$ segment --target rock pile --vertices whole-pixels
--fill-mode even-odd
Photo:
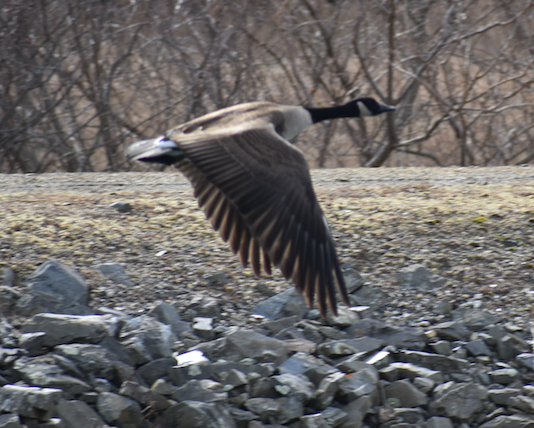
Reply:
[[[106,308],[92,309],[88,301],[88,289],[82,278],[71,269],[56,262],[46,262],[28,280],[28,291],[22,296],[7,284],[1,288],[1,308],[31,318],[17,329],[5,318],[0,319],[0,428],[35,427],[94,428],[104,427],[233,428],[291,427],[296,428],[358,427],[409,428],[534,428],[534,361],[531,334],[501,316],[476,309],[452,311],[449,320],[433,323],[429,320],[404,328],[367,317],[368,307],[341,308],[339,316],[320,321],[316,311],[308,311],[301,299],[292,289],[259,304],[241,327],[221,324],[218,301],[204,296],[191,301],[184,320],[172,305],[163,302],[139,317]],[[100,271],[127,285],[129,280],[119,265],[101,266]],[[346,272],[352,291],[358,289],[358,275],[353,271]],[[420,266],[409,275],[404,272],[403,281],[414,275],[421,281]]]

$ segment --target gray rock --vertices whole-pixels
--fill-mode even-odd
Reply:
[[[96,406],[98,411],[105,421],[120,426],[127,424],[132,427],[140,426],[142,419],[141,409],[138,403],[124,396],[109,392],[103,392],[98,397]]]
[[[437,353],[443,355],[450,355],[452,351],[452,347],[450,341],[440,340],[438,341],[430,344],[430,347]]]
[[[321,413],[316,413],[318,414],[313,414],[304,416],[300,419],[301,425],[300,423],[301,428],[328,428],[332,427],[324,418]]]
[[[33,333],[24,333],[20,335],[19,340],[19,346],[27,351],[28,356],[37,356],[42,354],[46,352],[45,348],[44,350],[46,333],[44,332],[37,332]]]
[[[480,331],[484,329],[489,325],[496,324],[502,321],[503,317],[499,315],[492,314],[488,312],[482,310],[478,310],[471,308],[458,308],[452,312],[453,319],[461,321],[468,329],[475,331]]]
[[[493,370],[488,373],[492,381],[493,382],[498,383],[503,385],[507,385],[511,383],[519,377],[519,373],[516,369],[512,368],[503,368],[501,369]]]
[[[460,372],[468,368],[469,364],[467,360],[444,356],[442,355],[418,351],[400,350],[398,354],[398,359],[401,361],[411,363],[420,366],[426,367],[430,369],[439,371],[446,374],[454,372]]]
[[[213,403],[205,403],[194,401],[184,401],[173,405],[163,413],[162,418],[166,428],[236,428],[236,425],[227,407]]]
[[[466,344],[466,348],[469,353],[474,356],[486,355],[487,356],[491,355],[491,351],[487,346],[484,340],[482,339],[477,339],[475,340],[470,341]]]
[[[361,288],[364,284],[364,280],[360,273],[356,270],[352,268],[343,270],[343,274],[345,281],[347,291],[350,295]]]
[[[297,352],[279,366],[279,371],[282,373],[303,374],[309,378],[315,385],[319,385],[322,379],[333,373],[337,373],[339,371],[334,367],[317,358],[302,352]]]
[[[252,358],[258,362],[272,362],[278,365],[287,359],[287,345],[282,341],[263,335],[251,330],[239,329],[239,330],[226,336],[226,344],[223,355],[227,360],[234,361],[238,361],[244,358]]]
[[[440,287],[448,281],[444,278],[436,275],[432,275],[430,271],[423,265],[419,264],[415,264],[400,270],[397,274],[397,281],[403,286],[414,287],[427,290]]]
[[[66,345],[59,345],[55,347],[55,351],[59,354],[73,361],[84,373],[92,375],[99,378],[103,378],[120,385],[124,381],[132,376],[134,372],[133,367],[127,365],[118,359],[116,355],[103,346],[88,344],[68,344]]]
[[[195,317],[205,317],[218,319],[220,315],[220,307],[219,302],[215,298],[203,295],[193,296],[188,305],[187,308],[190,313],[194,314],[189,320]]]
[[[156,305],[153,309],[149,311],[147,315],[155,318],[162,323],[170,326],[172,330],[176,337],[180,336],[183,333],[192,331],[190,323],[185,321],[182,321],[178,312],[174,306],[163,302]]]
[[[126,213],[132,211],[132,205],[127,202],[120,201],[116,201],[109,205],[110,207],[114,209],[120,213]]]
[[[269,422],[276,419],[277,415],[279,411],[281,402],[279,400],[272,398],[249,398],[245,403],[245,408],[250,411],[258,415],[263,422]]]
[[[119,339],[121,344],[126,348],[134,360],[136,364],[143,364],[155,359],[167,357],[172,355],[173,346],[176,339],[170,327],[149,316],[144,315],[131,319],[126,323],[121,331]]]
[[[22,294],[17,290],[11,286],[7,285],[0,285],[0,305],[5,308],[13,308],[16,304],[18,300],[22,297]]]
[[[433,326],[432,328],[437,334],[441,339],[450,341],[461,340],[466,340],[469,338],[470,332],[468,328],[462,323],[458,321],[452,321],[448,322],[444,322]]]
[[[423,349],[426,345],[427,339],[422,328],[401,327],[390,325],[375,319],[366,318],[360,320],[349,327],[345,331],[352,337],[366,336],[381,340],[387,345],[394,346],[399,348],[418,349]]]
[[[486,388],[480,385],[473,383],[462,383],[458,384],[451,381],[438,386],[434,390],[435,401],[433,403],[437,410],[448,417],[463,420],[470,418],[473,414],[479,411],[483,408],[484,400],[486,400],[488,393]]]
[[[348,417],[346,422],[341,425],[341,428],[361,428],[363,425],[363,421],[366,415],[372,407],[372,402],[371,398],[367,394],[350,403],[342,408],[343,411],[347,413]]]
[[[308,380],[305,376],[287,373],[278,375],[272,377],[274,388],[280,395],[287,396],[296,396],[303,402],[307,401],[314,395],[315,387],[313,383]]]
[[[304,411],[304,405],[303,396],[294,395],[283,397],[278,399],[279,405],[278,411],[275,418],[276,421],[281,424],[286,424],[291,421],[302,418]]]
[[[393,398],[397,399],[401,407],[414,407],[425,406],[428,401],[428,397],[413,385],[410,381],[405,379],[401,380],[395,381],[385,387],[385,393],[387,398]]]
[[[267,299],[257,304],[253,309],[253,313],[261,315],[271,320],[276,320],[281,318],[295,315],[302,319],[308,311],[308,309],[304,297],[297,292],[295,288],[292,288]]]
[[[532,353],[522,353],[518,355],[517,354],[516,359],[517,363],[522,366],[532,371],[534,371],[534,354]]]
[[[425,418],[425,414],[422,408],[416,407],[395,407],[394,412],[395,418],[406,423],[411,424],[414,426],[421,426],[424,422]]]
[[[391,382],[401,379],[407,378],[411,380],[415,379],[416,377],[427,378],[438,384],[443,383],[443,375],[438,371],[429,369],[425,367],[421,367],[414,364],[408,363],[394,362],[379,371],[382,378]]]
[[[88,404],[82,401],[72,400],[67,401],[62,399],[59,402],[57,406],[57,414],[61,419],[64,424],[65,428],[104,428],[108,427],[97,412],[91,408]]]
[[[12,385],[4,385],[0,390],[0,411],[10,413],[14,413],[23,416],[43,420],[49,419],[55,412],[56,406],[61,398],[62,391],[58,389],[48,388],[42,388]]]
[[[323,378],[320,382],[314,394],[312,399],[311,404],[315,409],[319,410],[323,410],[330,406],[339,387],[340,382],[345,378],[345,374],[341,372],[335,372]]]
[[[525,412],[530,414],[534,414],[534,398],[529,397],[521,395],[517,395],[519,396],[509,397],[507,404],[512,407],[519,409]]]
[[[424,425],[424,428],[453,428],[453,424],[451,420],[451,419],[443,417],[434,416],[427,420]]]
[[[348,414],[340,408],[334,407],[329,407],[321,412],[321,415],[326,422],[332,427],[337,427],[342,424],[348,421]]]
[[[136,370],[136,376],[144,385],[149,387],[158,379],[163,378],[171,374],[171,370],[176,364],[176,360],[172,357],[167,357],[165,358],[156,359],[145,364],[140,367]],[[186,382],[178,383],[175,382],[175,384],[182,384]]]
[[[527,416],[522,416],[518,415],[506,416],[502,415],[480,425],[479,428],[534,428],[534,419]]]
[[[0,415],[0,428],[22,428],[22,424],[21,424],[19,416],[16,414],[2,414],[4,415]]]
[[[514,339],[512,335],[507,334],[502,337],[497,339],[497,353],[500,360],[504,361],[508,361],[514,358],[520,351],[516,348],[515,344],[516,344]]]
[[[212,324],[213,322],[213,318],[201,317],[194,317],[192,328],[195,335],[204,340],[211,340],[215,337],[214,330]]]
[[[40,312],[51,312],[56,313],[82,315],[92,313],[88,306],[88,287],[84,280],[71,268],[56,261],[48,261],[40,266],[37,270],[28,277],[27,281],[29,288],[28,293],[21,298],[17,303],[17,312],[22,315],[27,316],[33,315]]]
[[[115,317],[108,315],[70,315],[46,313],[42,313],[36,315],[22,326],[22,332],[27,333],[42,332],[46,333],[44,340],[44,346],[52,347],[59,344],[63,344],[75,342],[94,343],[98,343],[108,336],[115,336],[119,328],[119,320]]]
[[[381,348],[385,343],[381,340],[365,336],[360,338],[340,340],[335,340],[322,344],[318,346],[318,352],[330,358],[334,358],[365,352],[371,352]]]
[[[10,287],[14,286],[16,282],[16,274],[14,270],[6,266],[3,270],[1,286],[2,285]]]
[[[197,380],[193,379],[188,382],[174,391],[172,398],[180,402],[189,400],[207,402],[209,403],[214,402],[223,402],[228,399],[228,393],[224,391],[224,386],[221,384],[212,380],[206,379]]]
[[[433,307],[433,311],[438,314],[443,315],[450,315],[452,312],[452,307],[451,303],[447,300],[438,300],[436,304]]]
[[[513,397],[517,396],[521,394],[521,390],[517,388],[500,388],[498,389],[489,389],[488,394],[489,398],[497,405],[504,406],[508,404],[508,400]]]
[[[327,315],[327,322],[331,325],[342,329],[348,327],[358,321],[360,318],[358,314],[350,309],[343,306],[338,306],[338,314],[339,315],[335,316],[329,312]]]
[[[28,385],[57,389],[61,389],[66,397],[78,395],[90,390],[91,386],[85,382],[77,378],[65,373],[65,369],[58,364],[57,358],[53,355],[45,355],[45,356],[34,358],[19,358],[15,363],[13,368]],[[82,374],[76,370],[73,374],[78,375]]]
[[[121,284],[126,286],[130,286],[134,285],[129,275],[125,273],[123,265],[118,263],[104,263],[96,266],[97,269],[106,277],[117,284]]]
[[[433,390],[436,384],[432,379],[420,377],[416,377],[412,381],[415,387],[416,387],[423,392],[423,393],[428,394]]]
[[[339,397],[339,401],[345,403],[349,403],[364,395],[369,394],[376,390],[378,383],[378,374],[374,368],[364,368],[339,382],[339,386],[337,394]]]

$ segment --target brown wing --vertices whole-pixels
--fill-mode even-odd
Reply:
[[[203,208],[207,217],[234,253],[239,253],[242,264],[246,266],[249,258],[256,276],[260,274],[260,252],[263,256],[264,271],[269,275],[271,262],[280,268],[286,279],[292,278],[298,291],[304,294],[308,304],[312,307],[315,293],[321,314],[326,317],[326,301],[333,313],[337,315],[335,293],[335,282],[344,302],[348,304],[348,297],[331,235],[313,189],[308,166],[302,153],[276,134],[274,129],[247,129],[231,135],[206,138],[200,138],[177,132],[166,135],[177,143],[187,159],[176,165],[192,183],[199,206]]]

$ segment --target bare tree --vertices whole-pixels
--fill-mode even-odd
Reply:
[[[520,2],[501,0],[471,0],[465,3],[446,0],[383,0],[370,2],[347,0],[239,0],[231,3],[223,0],[143,0],[135,2],[79,2],[72,0],[12,0],[0,8],[0,172],[85,171],[116,171],[133,167],[124,163],[123,148],[137,139],[152,137],[185,120],[235,103],[260,100],[316,106],[340,103],[359,96],[372,96],[398,107],[397,113],[386,118],[324,123],[305,132],[295,143],[315,166],[446,165],[501,165],[525,163],[534,161],[533,109],[534,49],[534,1]]]

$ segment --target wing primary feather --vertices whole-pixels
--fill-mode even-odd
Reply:
[[[240,246],[243,238],[244,228],[244,224],[242,219],[236,209],[234,207],[234,220],[232,228],[230,233],[229,240],[230,247],[233,253],[236,254],[240,251]]]
[[[342,273],[334,251],[333,258],[334,270],[338,288],[338,290],[345,305],[350,306],[350,302],[345,283],[343,274]]]
[[[213,213],[213,217],[211,218],[212,226],[215,231],[219,231],[222,222],[227,210],[227,206],[228,202],[224,197],[224,194],[223,197],[219,199],[219,202]]]
[[[324,254],[323,258],[325,262],[325,276],[326,288],[329,306],[332,313],[337,316],[337,309],[335,287],[334,279],[333,275],[332,256],[330,250],[330,243],[326,242],[323,247],[324,249]]]
[[[317,274],[316,263],[316,244],[314,239],[311,239],[308,258],[307,256],[306,261],[306,268],[307,273],[304,287],[304,291],[306,299],[309,303],[312,308],[314,300],[315,286]]]
[[[222,199],[223,201],[224,195],[217,189],[206,202],[204,208],[205,214],[208,219],[212,218],[216,210],[220,205]]]
[[[265,272],[268,276],[272,276],[271,261],[267,252],[266,251],[262,251],[263,257],[263,268]]]
[[[241,263],[243,267],[247,267],[249,258],[249,255],[251,251],[251,235],[249,229],[245,227],[243,233],[241,237],[240,250],[239,255]]]
[[[233,226],[235,222],[235,209],[226,199],[226,207],[225,212],[222,219],[220,231],[220,235],[224,242],[227,242],[230,236],[231,231]]]
[[[251,263],[252,267],[255,274],[258,278],[261,274],[260,249],[260,247],[256,239],[252,238],[251,241],[251,253],[250,251]]]

